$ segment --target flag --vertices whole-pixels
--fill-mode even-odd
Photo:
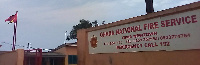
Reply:
[[[17,10],[15,15],[11,15],[10,17],[5,20],[5,23],[7,21],[11,21],[8,23],[17,23],[17,15],[18,11]]]
[[[11,15],[8,19],[5,20],[5,23],[7,21],[11,21],[7,24],[12,23],[14,23],[14,28],[13,41],[13,45],[12,50],[14,51],[15,50],[16,38],[17,26],[17,16],[18,12],[17,10],[15,15]]]

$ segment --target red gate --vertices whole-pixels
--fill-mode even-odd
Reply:
[[[42,49],[33,49],[31,50],[24,50],[24,65],[42,65]]]

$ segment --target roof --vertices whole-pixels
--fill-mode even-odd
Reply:
[[[73,43],[65,43],[61,45],[60,45],[56,48],[51,51],[52,52],[64,47],[68,47],[66,46],[71,47],[77,47],[77,42]]]
[[[41,56],[46,57],[65,57],[65,55],[61,53],[51,52],[46,52],[41,54],[43,55]]]
[[[43,52],[42,55],[42,57],[65,57],[65,55],[61,53],[53,52]],[[29,52],[25,54],[25,56],[32,57],[34,57],[36,53],[34,52]]]

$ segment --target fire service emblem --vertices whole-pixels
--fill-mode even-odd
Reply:
[[[97,37],[95,37],[94,34],[92,38],[91,36],[91,42],[90,40],[91,46],[92,47],[94,48],[98,46],[97,45],[98,40],[97,42]]]

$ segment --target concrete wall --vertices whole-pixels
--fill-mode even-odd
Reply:
[[[19,49],[15,51],[12,51],[0,54],[0,65],[23,65],[24,55],[24,50],[20,49]]]
[[[61,53],[66,55],[67,54],[66,49],[66,47],[63,47],[55,51],[56,52]]]
[[[69,55],[77,55],[77,46],[70,46],[66,47],[66,54]]]
[[[69,46],[67,47],[66,48],[66,53],[67,51],[66,55],[67,53],[66,59],[67,57],[67,63],[68,61],[68,55],[77,55],[77,46]],[[78,65],[76,64],[68,64],[71,65]]]
[[[56,52],[61,53],[66,55],[65,58],[65,65],[68,65],[68,57],[66,49],[66,47],[63,47],[55,51]]]
[[[68,65],[68,55],[77,55],[77,47],[75,46],[65,46],[67,47],[63,47],[55,51],[56,52],[61,53],[66,55],[65,60],[65,65]]]
[[[153,51],[145,52],[127,53],[116,53],[98,54],[89,54],[88,47],[88,42],[84,40],[79,39],[78,41],[78,65],[199,65],[200,63],[200,50],[194,50],[176,51]],[[87,30],[80,30],[78,31],[83,33],[82,34]],[[83,43],[79,43],[80,41]],[[84,43],[85,42],[87,43]]]
[[[116,53],[98,54],[89,54],[88,43],[89,43],[87,39],[88,33],[89,31],[93,31],[101,29],[103,29],[120,25],[136,22],[153,18],[163,16],[174,14],[197,9],[200,9],[200,2],[196,2],[196,3],[191,4],[175,8],[170,9],[163,11],[155,13],[153,13],[143,16],[136,17],[124,20],[121,20],[117,22],[101,26],[85,29],[78,30],[77,39],[78,37],[78,49],[78,65],[199,65],[200,63],[200,50],[192,50],[174,51],[155,51],[143,52],[139,52],[133,53],[135,52],[125,53]]]

